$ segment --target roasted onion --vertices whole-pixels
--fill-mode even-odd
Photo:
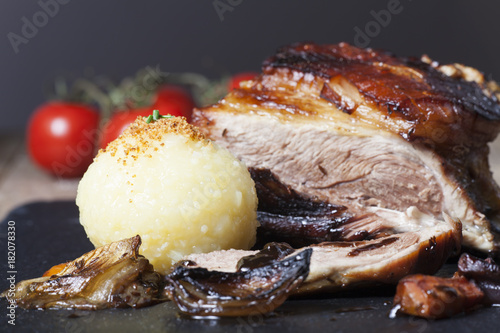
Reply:
[[[252,269],[244,269],[249,267],[243,264],[238,271],[232,273],[217,271],[210,271],[204,268],[189,266],[195,263],[188,262],[184,265],[177,266],[172,273],[166,277],[167,283],[166,292],[176,304],[182,313],[195,316],[240,316],[258,313],[268,313],[283,303],[288,297],[305,279],[309,272],[309,266],[312,250],[308,249],[280,260],[278,255],[284,251],[270,249],[270,247],[280,247],[275,244],[267,247],[264,251],[264,256],[267,260],[255,260],[260,254],[253,255],[249,262]],[[278,257],[269,256],[273,251]],[[245,262],[245,258],[241,259]]]
[[[161,276],[153,270],[152,266],[147,259],[138,255],[141,240],[139,235],[131,238],[109,244],[89,252],[69,263],[57,274],[19,282],[14,291],[6,290],[0,296],[5,297],[16,305],[26,309],[69,308],[91,310],[106,308],[131,307],[141,307],[157,303],[166,299],[161,297],[162,281]]]

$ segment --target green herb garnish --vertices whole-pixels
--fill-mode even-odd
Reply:
[[[151,123],[152,121],[156,121],[163,118],[172,118],[175,116],[169,115],[160,115],[159,110],[153,110],[153,114],[146,117],[146,123]]]

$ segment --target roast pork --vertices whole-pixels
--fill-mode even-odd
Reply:
[[[447,216],[462,223],[463,245],[487,253],[498,249],[500,190],[492,178],[488,163],[488,142],[494,140],[500,130],[500,104],[497,96],[498,86],[493,82],[487,82],[479,71],[459,64],[441,65],[425,56],[418,58],[401,58],[385,52],[358,48],[345,43],[334,45],[319,45],[311,43],[299,43],[284,47],[264,62],[261,75],[250,81],[244,82],[216,104],[194,112],[194,122],[208,136],[227,148],[251,168],[257,170],[268,170],[275,178],[302,197],[345,208],[344,212],[355,218],[369,214],[375,209],[403,212],[414,209],[442,223]],[[374,237],[370,223],[366,223],[366,232],[357,224],[361,237],[358,241],[373,241]],[[427,226],[422,234],[432,231]]]
[[[391,225],[392,234],[387,234],[371,240],[345,242],[347,241],[325,242],[304,247],[299,250],[312,250],[308,275],[305,281],[292,293],[301,295],[322,292],[333,292],[350,288],[363,287],[388,284],[395,284],[402,278],[410,274],[420,273],[427,274],[434,274],[444,263],[449,257],[459,249],[461,240],[460,223],[449,218],[445,214],[445,221],[440,221],[420,212],[414,207],[405,212],[400,212],[379,208],[370,208],[371,213],[377,216],[379,220]],[[200,254],[192,254],[184,258],[191,263],[192,268],[204,268],[214,272],[236,272],[238,268],[238,263],[242,258],[257,253],[257,251],[231,250],[226,250]]]

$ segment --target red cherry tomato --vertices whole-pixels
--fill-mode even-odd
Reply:
[[[104,148],[112,141],[116,139],[130,124],[136,120],[139,115],[145,117],[153,113],[153,107],[144,108],[126,111],[118,111],[114,113],[114,114],[103,128],[100,142],[99,147]]]
[[[195,105],[190,95],[186,90],[181,87],[171,85],[167,85],[162,87],[157,91],[156,96],[156,100],[153,105],[153,109],[159,110],[160,114],[164,115],[181,116],[185,117],[189,123],[191,119],[192,111]]]
[[[139,116],[148,116],[152,114],[153,110],[159,110],[160,114],[163,115],[184,116],[189,122],[194,104],[194,103],[189,93],[181,87],[168,85],[162,87],[157,91],[155,101],[152,106],[128,111],[119,111],[115,113],[104,127],[100,143],[100,148],[105,148],[107,144],[115,139]]]
[[[236,89],[240,87],[240,82],[254,79],[259,74],[255,72],[243,72],[233,76],[230,80],[228,86],[228,90],[230,91],[234,89]]]
[[[78,177],[83,175],[93,159],[96,139],[97,135],[98,115],[93,109],[83,105],[53,101],[40,106],[32,115],[28,124],[27,133],[27,147],[32,160],[43,169],[55,175],[62,177]]]

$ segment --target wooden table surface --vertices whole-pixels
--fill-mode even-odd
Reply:
[[[0,134],[0,221],[4,219],[8,213],[14,208],[25,203],[37,201],[49,201],[65,199],[70,200],[75,200],[79,179],[58,179],[42,171],[33,165],[26,151],[23,134],[15,133],[17,134]]]
[[[79,179],[59,179],[46,173],[34,166],[26,152],[23,134],[0,134],[0,221],[4,219],[13,208],[26,203],[37,201],[74,200],[76,196]],[[490,157],[491,169],[497,182],[500,183],[500,138],[490,145],[491,150]]]

